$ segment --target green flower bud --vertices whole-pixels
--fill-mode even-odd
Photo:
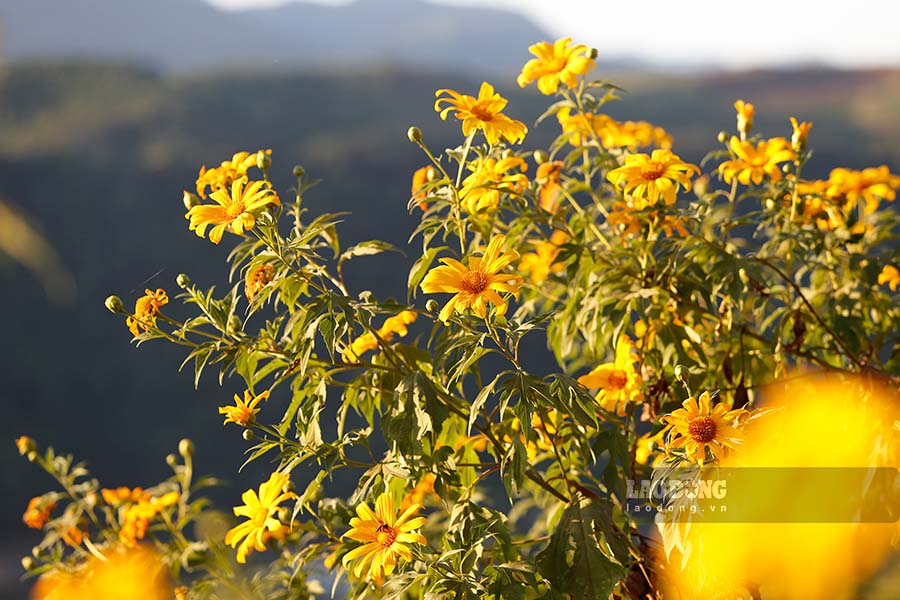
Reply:
[[[686,377],[690,374],[688,368],[683,365],[679,364],[674,367],[674,374],[677,379],[682,382],[686,382]]]
[[[35,462],[38,458],[38,454],[36,451],[32,451],[27,453],[26,458],[29,462]]]
[[[35,563],[34,559],[30,556],[26,556],[21,558],[21,564],[24,570],[29,571],[34,568]]]
[[[429,312],[437,312],[439,309],[439,303],[434,299],[429,299],[426,303],[426,310]]]
[[[413,126],[408,129],[407,135],[410,142],[417,143],[421,142],[422,138],[422,131],[417,127]]]
[[[173,467],[177,465],[178,464],[178,460],[175,454],[171,453],[166,456],[165,460],[167,464],[171,467]]]
[[[537,150],[533,152],[533,157],[536,163],[540,165],[546,162],[549,158],[548,154],[542,150]]]
[[[195,449],[193,444],[191,440],[187,438],[183,438],[179,443],[178,447],[178,451],[181,456],[187,458],[193,455]]]
[[[242,434],[243,439],[246,441],[252,441],[255,437],[255,436],[254,432],[250,429],[245,429]]]
[[[285,493],[293,493],[295,490],[294,484],[290,481],[289,481],[282,486],[282,492]]]
[[[598,50],[595,48],[590,48],[588,54],[588,58],[592,60],[596,59],[598,55]]]
[[[190,286],[192,282],[189,276],[181,272],[176,278],[176,283],[180,288],[185,289]]]
[[[187,211],[198,205],[201,204],[201,199],[195,194],[188,191],[184,191],[183,198],[183,203]]]
[[[305,168],[299,165],[294,166],[294,167],[292,172],[295,177],[299,178],[304,176],[305,174]]]
[[[227,329],[227,333],[233,335],[242,331],[242,323],[240,318],[236,315],[231,315],[228,322]]]
[[[257,153],[256,158],[256,163],[258,168],[262,170],[267,170],[271,165],[271,158],[270,154],[262,150]]]
[[[38,546],[34,546],[32,549],[31,553],[34,558],[39,558],[41,554],[41,548]]]
[[[738,275],[741,281],[745,286],[749,284],[750,280],[749,276],[744,268],[740,268],[738,272]]]
[[[285,507],[281,507],[278,511],[278,519],[283,523],[289,523],[291,519],[291,512]]]
[[[374,294],[369,290],[364,290],[359,293],[358,297],[361,301],[365,303],[372,303],[374,300]]]
[[[125,313],[124,305],[121,299],[118,296],[112,295],[107,297],[104,304],[109,311],[114,314],[121,313]]]
[[[717,140],[721,143],[724,143],[728,141],[729,137],[728,133],[724,131],[720,131],[717,136]]]

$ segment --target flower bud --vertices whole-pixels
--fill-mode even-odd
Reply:
[[[278,519],[283,523],[289,523],[291,519],[291,512],[286,507],[282,507],[278,509]]]
[[[422,131],[417,127],[413,126],[408,129],[407,135],[410,142],[417,143],[421,142],[422,138]]]
[[[740,280],[745,286],[749,284],[750,283],[750,279],[745,269],[741,267],[738,271],[738,275]]]
[[[185,289],[190,286],[192,282],[189,276],[181,272],[176,278],[176,283],[180,288]]]
[[[112,295],[107,297],[104,304],[109,311],[114,314],[121,313],[125,313],[124,305],[121,299],[118,296]]]
[[[35,441],[31,438],[27,436],[21,436],[15,440],[16,445],[20,455],[24,456],[25,455],[36,450],[37,446]]]
[[[533,154],[533,158],[538,165],[545,163],[549,159],[548,155],[545,151],[541,150],[536,150]]]
[[[243,439],[246,441],[252,441],[255,437],[255,436],[254,432],[250,429],[245,429],[242,434]]]
[[[195,449],[193,444],[191,440],[187,438],[183,438],[179,443],[178,447],[178,451],[181,456],[187,458],[193,455]]]
[[[296,490],[295,489],[293,482],[289,481],[283,485],[282,488],[282,492],[285,493],[292,493]]]
[[[41,554],[41,548],[38,546],[33,546],[31,553],[34,558],[39,558]]]
[[[304,176],[305,174],[305,168],[299,165],[294,166],[294,167],[292,172],[295,177],[299,178]]]
[[[227,326],[227,333],[233,335],[238,333],[242,331],[242,323],[240,318],[236,315],[230,315]]]
[[[167,464],[171,467],[175,467],[178,463],[178,461],[176,455],[172,453],[171,453],[166,456],[165,460]]]
[[[359,293],[358,297],[361,301],[365,303],[372,303],[374,300],[374,294],[369,290],[364,290]]]
[[[426,303],[426,310],[429,312],[437,312],[439,308],[439,306],[438,302],[434,299],[429,299]]]
[[[674,367],[674,374],[677,379],[682,382],[685,382],[686,376],[689,375],[689,369],[683,365],[679,364]]]
[[[37,451],[31,451],[27,453],[26,458],[29,462],[34,462],[38,459],[38,455]]]
[[[34,559],[30,556],[26,556],[21,558],[21,564],[24,570],[29,571],[33,568],[35,564]]]
[[[266,170],[270,168],[271,164],[271,158],[270,154],[264,151],[260,150],[256,156],[256,163],[258,168],[262,170]]]
[[[720,143],[724,143],[728,141],[729,137],[728,133],[724,131],[720,131],[717,135],[717,139]]]
[[[188,191],[184,191],[183,196],[183,203],[186,209],[186,210],[190,210],[201,203],[200,198],[195,194]]]
[[[767,210],[774,210],[776,207],[776,203],[774,199],[772,198],[766,198],[764,201],[764,205]]]

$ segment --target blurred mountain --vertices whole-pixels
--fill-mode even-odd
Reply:
[[[274,8],[226,12],[198,0],[0,0],[0,22],[3,26],[3,55],[7,61],[41,58],[75,58],[137,63],[160,69],[182,71],[206,69],[231,70],[252,66],[261,69],[324,69],[349,66],[380,65],[488,73],[514,71],[527,59],[527,46],[549,36],[525,17],[508,11],[436,5],[419,0],[358,0],[350,4],[334,6],[297,2]]]

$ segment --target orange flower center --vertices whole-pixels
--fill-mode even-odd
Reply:
[[[233,220],[243,213],[245,209],[244,203],[241,199],[237,201],[232,201],[225,209],[225,215],[228,220]]]
[[[563,56],[557,56],[547,62],[546,68],[548,73],[556,73],[560,72],[565,69],[568,63],[567,57]]]
[[[645,180],[654,180],[661,177],[665,171],[665,165],[657,161],[649,161],[646,165],[642,166],[640,171],[641,177]]]
[[[707,443],[715,439],[717,431],[717,427],[715,421],[711,418],[707,416],[694,418],[689,424],[688,431],[691,437],[698,443]]]
[[[475,104],[470,111],[477,119],[487,123],[493,119],[494,115],[493,111],[485,107],[480,104]]]
[[[487,288],[488,284],[488,279],[485,273],[478,271],[469,271],[467,275],[463,277],[460,285],[463,290],[471,294],[479,294]]]
[[[609,382],[609,386],[613,389],[619,390],[623,389],[626,385],[628,381],[628,377],[626,371],[620,369],[616,369],[610,373],[608,380]]]
[[[376,530],[376,541],[384,548],[390,547],[396,539],[397,535],[397,530],[385,524],[381,524]]]

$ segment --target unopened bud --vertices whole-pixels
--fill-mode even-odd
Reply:
[[[750,281],[750,279],[745,269],[743,268],[738,269],[738,274],[739,278],[744,285],[748,285]]]
[[[243,439],[246,441],[252,441],[255,437],[255,436],[254,432],[250,429],[245,429],[242,434]]]
[[[39,558],[41,554],[41,548],[38,546],[33,546],[31,553],[34,558]]]
[[[21,564],[24,570],[29,571],[33,568],[35,564],[34,559],[30,556],[26,556],[21,558]]]
[[[35,451],[37,447],[36,442],[31,438],[27,436],[22,436],[14,440],[20,455],[24,456],[25,455]]]
[[[189,276],[181,272],[176,278],[176,283],[180,288],[185,289],[190,286],[192,282]]]
[[[407,135],[410,142],[417,143],[421,142],[422,138],[422,131],[417,127],[413,126],[408,129]]]
[[[179,443],[178,447],[178,451],[183,457],[187,458],[193,455],[195,449],[193,444],[191,440],[187,438],[183,438]]]
[[[592,60],[597,58],[598,54],[598,50],[595,48],[590,48],[588,54],[588,58]]]
[[[166,456],[165,460],[167,464],[171,467],[173,467],[177,465],[178,464],[178,460],[175,454],[171,453]]]
[[[689,371],[684,365],[679,364],[674,367],[674,374],[677,379],[682,382],[685,382],[686,376],[689,375]]]
[[[294,484],[290,481],[289,481],[282,486],[282,492],[285,493],[293,493],[295,490]]]
[[[229,318],[227,328],[227,333],[233,335],[241,331],[242,331],[242,323],[240,318],[236,315],[231,315]]]
[[[281,507],[278,511],[278,519],[283,523],[289,523],[291,519],[291,512],[285,507]]]
[[[361,301],[365,303],[372,303],[374,300],[374,294],[369,290],[364,290],[359,293],[358,297]]]
[[[294,166],[294,167],[292,172],[295,177],[299,178],[304,176],[305,174],[305,168],[299,165]]]
[[[258,168],[262,170],[266,170],[270,168],[271,164],[271,158],[270,154],[264,151],[260,150],[256,156],[256,163]]]
[[[197,205],[202,204],[200,198],[195,194],[188,191],[184,191],[183,198],[183,202],[186,210],[190,210]]]
[[[721,143],[726,143],[729,138],[729,137],[728,133],[724,131],[720,131],[717,135],[717,140]]]
[[[782,171],[787,174],[791,172],[792,167],[791,163],[787,163],[782,166]]]
[[[767,210],[774,210],[776,207],[776,201],[772,198],[766,198],[764,201],[764,205]]]
[[[541,150],[537,150],[533,152],[533,157],[535,161],[538,165],[545,163],[549,159],[548,155],[545,151]]]
[[[439,303],[434,299],[429,299],[426,303],[426,310],[429,312],[437,312],[439,308]]]
[[[32,451],[27,453],[26,458],[29,462],[34,462],[36,461],[38,457],[38,453],[36,451]]]
[[[124,306],[122,300],[118,296],[112,295],[107,297],[104,303],[106,307],[110,312],[114,314],[121,313],[125,312]]]

